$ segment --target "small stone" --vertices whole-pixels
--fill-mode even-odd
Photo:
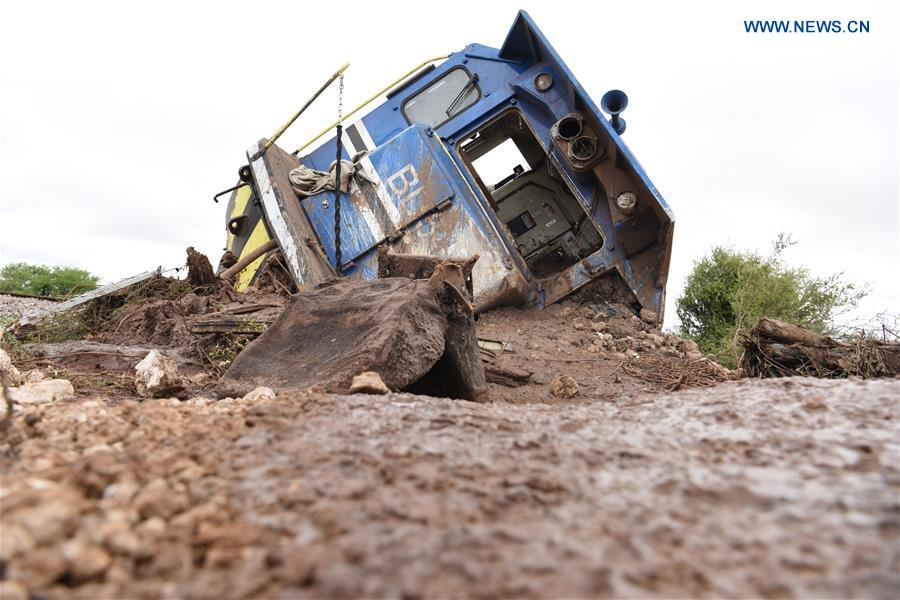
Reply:
[[[551,381],[550,386],[551,394],[556,397],[567,399],[574,397],[578,393],[579,387],[574,378],[568,375],[562,375]]]
[[[22,383],[23,379],[19,370],[15,367],[6,351],[0,348],[0,383],[6,382],[10,385],[17,385]]]
[[[80,494],[71,493],[67,491],[50,488],[41,492],[45,497],[41,499],[39,503],[12,511],[4,521],[4,529],[7,522],[12,522],[24,528],[38,544],[53,543],[65,537],[76,527],[80,509]]]
[[[3,522],[0,526],[0,558],[0,562],[7,563],[17,557],[31,552],[36,546],[35,542],[33,538],[26,529],[13,523]],[[0,594],[0,598],[5,597]]]
[[[652,343],[655,347],[659,347],[664,345],[665,341],[663,337],[659,335],[652,333],[646,333],[646,339]]]
[[[607,327],[607,323],[604,321],[596,321],[591,323],[591,330],[595,332],[600,332],[604,331]]]
[[[696,350],[686,352],[686,358],[693,361],[704,359],[704,355],[700,352]]]
[[[159,478],[152,481],[139,492],[134,502],[134,506],[139,512],[143,518],[158,516],[164,519],[168,519],[175,514],[184,510],[189,506],[189,501],[186,495],[173,490],[164,479]]]
[[[210,384],[213,380],[213,377],[207,373],[203,372],[200,372],[189,377],[188,379],[192,385],[203,386]]]
[[[639,316],[642,321],[649,324],[653,325],[657,323],[656,312],[648,309],[641,309]]]
[[[678,349],[687,354],[691,352],[698,352],[699,350],[698,345],[693,340],[683,339],[678,344]]]
[[[254,402],[273,399],[277,396],[271,388],[261,386],[254,389],[243,397],[243,401]]]
[[[157,350],[152,350],[136,367],[135,383],[138,394],[145,398],[159,398],[173,395],[184,390],[184,381],[179,375],[172,360]]]
[[[44,404],[72,399],[75,395],[74,389],[70,381],[63,379],[54,379],[32,383],[27,383],[19,387],[9,389],[9,395],[14,402],[24,405],[27,404]]]
[[[30,587],[39,589],[48,587],[60,579],[68,569],[68,562],[60,550],[55,547],[42,547],[11,563],[8,567],[7,575],[10,579],[27,582]]]
[[[102,523],[99,529],[99,535],[108,549],[115,553],[124,555],[137,557],[141,554],[144,547],[140,539],[132,530],[129,524],[126,520],[117,518],[108,520]]]
[[[578,321],[573,324],[573,329],[577,331],[581,331],[586,329],[586,325],[582,322]]]
[[[53,378],[49,373],[44,370],[40,368],[36,368],[30,370],[26,372],[24,378],[26,383],[37,383],[49,379]]]
[[[80,584],[100,577],[109,568],[112,559],[104,549],[96,545],[84,543],[76,540],[64,545],[63,552],[69,563],[69,572],[74,584]]]
[[[17,581],[4,580],[0,582],[0,597],[4,600],[29,600],[31,597],[26,587]]]
[[[165,520],[159,517],[152,517],[140,523],[135,529],[135,532],[146,542],[155,542],[161,538],[166,533],[167,527]]]
[[[361,393],[370,394],[386,394],[390,391],[379,374],[373,371],[366,371],[354,377],[348,391],[351,394]]]

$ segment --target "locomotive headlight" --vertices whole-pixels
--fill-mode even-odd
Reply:
[[[543,92],[549,89],[553,83],[553,78],[549,73],[543,72],[537,75],[534,80],[535,88],[539,91]]]

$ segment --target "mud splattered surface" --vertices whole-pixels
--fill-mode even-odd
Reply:
[[[30,591],[49,598],[82,597],[548,597],[896,597],[900,591],[900,440],[898,434],[900,380],[836,381],[795,379],[727,382],[713,387],[585,401],[481,404],[401,394],[342,396],[306,392],[258,401],[101,400],[93,397],[55,405],[25,406],[3,440],[1,553],[3,598]]]

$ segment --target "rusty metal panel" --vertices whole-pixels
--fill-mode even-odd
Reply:
[[[352,261],[375,247],[386,239],[396,237],[408,226],[453,197],[454,193],[444,172],[435,161],[433,142],[422,127],[411,127],[372,152],[368,156],[371,166],[364,175],[377,183],[370,183],[359,178],[354,181],[349,192],[342,194],[341,209],[341,248],[343,262]],[[328,191],[302,200],[302,206],[316,230],[323,248],[331,263],[335,264],[334,207],[334,191]]]

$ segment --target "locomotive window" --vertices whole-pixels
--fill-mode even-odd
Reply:
[[[420,123],[436,128],[462,112],[477,102],[481,96],[477,75],[470,75],[466,69],[459,67],[450,71],[404,102],[402,109],[403,114],[410,123]]]

